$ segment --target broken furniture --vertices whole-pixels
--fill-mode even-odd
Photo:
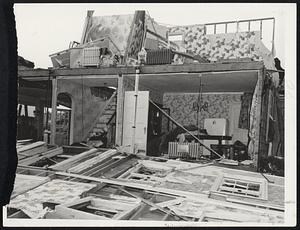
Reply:
[[[85,66],[97,66],[101,65],[101,56],[109,55],[113,60],[114,55],[119,55],[119,50],[113,41],[113,39],[108,36],[100,38],[91,42],[79,45],[50,55],[51,60],[53,64],[54,68],[79,68]]]

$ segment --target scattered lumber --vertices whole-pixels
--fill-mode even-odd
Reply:
[[[128,180],[114,179],[97,178],[95,177],[86,176],[75,174],[63,172],[57,172],[54,174],[58,175],[83,179],[89,181],[95,182],[106,183],[112,185],[121,186],[140,189],[157,192],[157,193],[168,194],[181,197],[185,197],[196,201],[209,203],[216,204],[225,205],[229,207],[242,209],[245,210],[251,210],[262,213],[279,213],[276,211],[255,208],[248,205],[244,205],[232,203],[224,202],[221,201],[208,198],[208,195],[197,193],[172,189],[165,188],[159,187],[155,187],[151,185],[138,183],[129,181]]]
[[[47,146],[45,142],[39,141],[37,142],[36,142],[17,148],[17,153],[22,156],[29,157],[43,152],[47,150]]]
[[[89,150],[81,153],[77,155],[67,159],[54,165],[48,168],[57,171],[65,171],[70,168],[74,166],[75,166],[78,161],[82,161],[85,159],[89,158],[89,157],[99,151],[97,150],[99,149],[93,148]]]
[[[110,149],[105,152],[101,153],[100,153],[94,157],[72,167],[67,170],[67,172],[75,173],[79,173],[84,170],[87,169],[94,167],[95,165],[100,163],[106,159],[113,156],[117,154],[117,150],[113,149]]]
[[[47,151],[40,154],[35,155],[24,159],[22,159],[17,163],[20,165],[30,165],[44,158],[49,158],[63,153],[63,149],[62,147],[58,147],[58,148],[51,149]]]

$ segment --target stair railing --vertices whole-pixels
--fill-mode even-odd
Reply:
[[[117,91],[115,91],[110,98],[106,101],[105,105],[101,108],[98,114],[92,124],[90,128],[86,134],[85,135],[83,139],[84,140],[85,140],[89,137],[88,136],[92,130],[99,120],[100,116],[102,116],[104,112],[110,104],[116,95],[117,93]]]

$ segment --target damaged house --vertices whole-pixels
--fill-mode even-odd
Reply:
[[[284,222],[284,187],[283,166],[284,154],[283,99],[279,74],[285,73],[275,66],[273,53],[265,45],[261,37],[262,26],[256,30],[252,29],[253,22],[272,21],[276,19],[272,18],[239,21],[249,27],[244,31],[229,32],[229,26],[237,22],[226,22],[170,27],[160,25],[143,11],[136,11],[133,15],[93,16],[93,11],[88,11],[81,41],[71,43],[68,49],[50,55],[54,68],[19,70],[19,77],[34,84],[44,84],[44,95],[48,95],[40,105],[46,114],[43,118],[43,128],[38,128],[39,138],[33,143],[20,137],[17,148],[19,159],[15,188],[8,210],[8,219],[21,218],[123,220],[151,220],[174,221],[279,223]],[[215,32],[218,25],[224,25],[224,31],[220,33]],[[20,90],[27,85],[19,85]]]

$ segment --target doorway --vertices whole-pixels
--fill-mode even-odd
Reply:
[[[70,145],[72,141],[73,132],[72,125],[73,117],[72,110],[73,112],[72,105],[72,101],[71,96],[66,93],[59,93],[57,97],[57,107],[56,124],[56,128],[55,143],[60,146],[65,145]]]

